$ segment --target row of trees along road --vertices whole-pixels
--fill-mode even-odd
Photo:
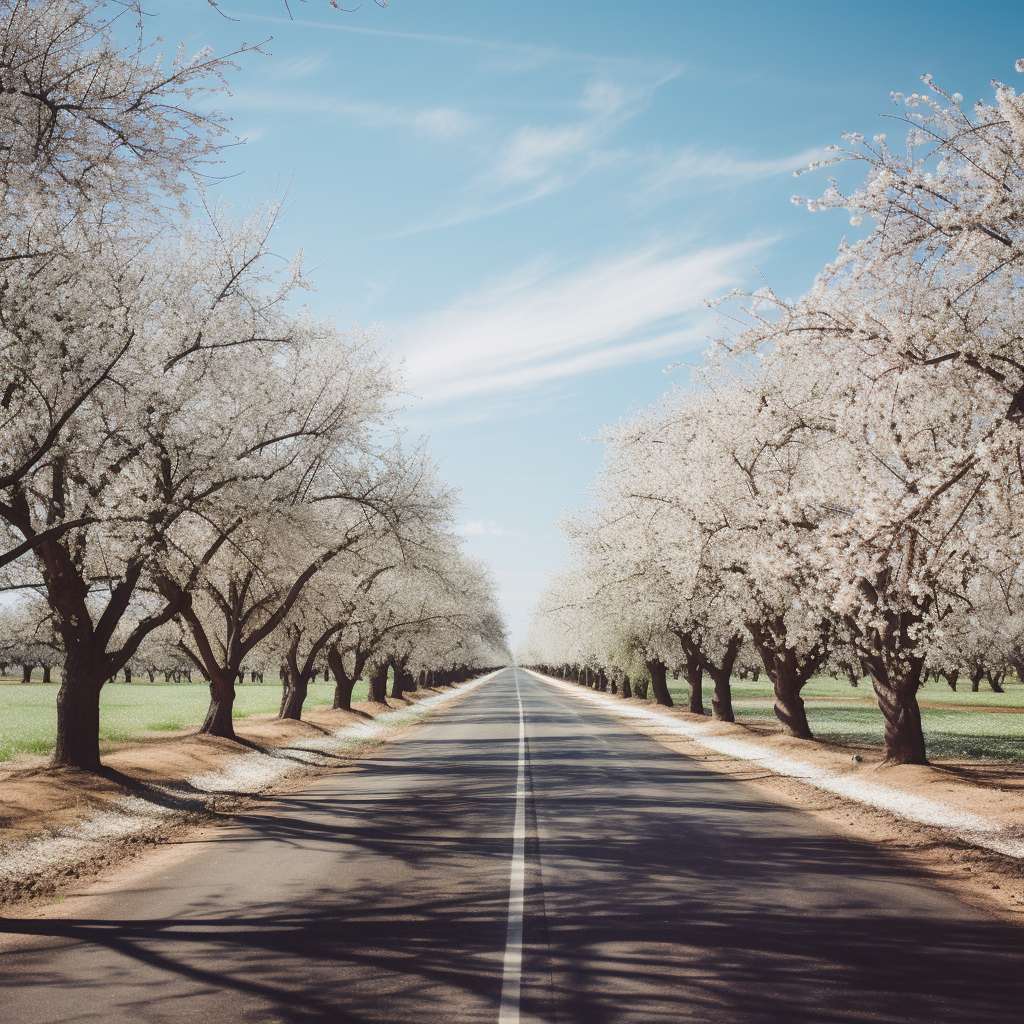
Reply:
[[[824,163],[866,168],[866,181],[846,191],[835,180],[809,208],[842,209],[869,228],[859,241],[846,243],[799,302],[783,301],[769,288],[738,298],[733,326],[709,351],[696,388],[674,390],[656,407],[604,432],[607,449],[590,508],[564,522],[574,557],[543,597],[518,660],[626,684],[639,673],[661,703],[669,704],[665,666],[683,672],[691,687],[690,710],[702,713],[704,673],[714,682],[713,715],[732,721],[729,675],[762,667],[774,686],[776,714],[788,734],[811,739],[800,690],[814,673],[870,677],[885,721],[886,757],[897,764],[927,762],[917,692],[927,674],[994,685],[1011,669],[1024,679],[1022,548],[1024,469],[1024,100],[998,82],[994,100],[968,107],[927,80],[926,94],[895,97],[907,139],[906,151],[890,149],[885,138],[849,134]]]
[[[98,769],[99,698],[104,682],[134,663],[174,650],[210,680],[211,702],[203,731],[231,737],[234,685],[245,665],[277,656],[290,669],[283,713],[296,718],[317,658],[327,659],[339,680],[339,703],[367,665],[375,667],[392,662],[403,681],[411,670],[459,671],[504,660],[504,636],[488,574],[461,554],[452,534],[453,493],[438,481],[425,449],[405,444],[392,419],[401,381],[372,335],[316,319],[293,301],[308,285],[299,259],[280,261],[267,248],[278,207],[268,205],[239,220],[204,200],[204,175],[228,136],[224,116],[209,109],[236,55],[178,54],[168,66],[140,44],[124,47],[113,31],[141,40],[141,12],[129,5],[102,6],[85,0],[4,0],[0,5],[0,360],[0,569],[6,589],[41,596],[46,606],[24,611],[40,627],[33,639],[59,650],[62,671],[54,764]]]

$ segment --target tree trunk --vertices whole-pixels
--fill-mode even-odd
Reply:
[[[684,655],[684,673],[690,690],[688,708],[689,713],[703,716],[705,712],[703,702],[703,674],[706,664],[701,648],[690,633],[677,632]]]
[[[351,697],[354,684],[360,673],[360,664],[356,663],[356,670],[353,678],[349,678],[345,671],[342,656],[335,646],[331,646],[328,650],[328,663],[334,674],[336,683],[333,707],[335,709],[351,710]]]
[[[949,686],[954,693],[957,689],[957,683],[959,675],[959,670],[954,669],[943,673],[944,676]]]
[[[902,677],[892,679],[882,657],[870,658],[869,669],[880,709],[886,722],[884,732],[886,751],[886,762],[894,764],[928,764],[917,693],[919,687],[922,659],[911,658]]]
[[[130,667],[126,665],[123,670],[124,672],[124,682],[130,684],[132,681],[132,671]]]
[[[278,717],[285,720],[301,720],[303,706],[308,692],[308,683],[300,676],[298,680],[290,681],[285,691],[281,708]]]
[[[775,698],[774,712],[783,727],[784,734],[803,739],[814,739],[807,720],[805,705],[801,695],[802,688],[805,683],[797,669],[795,652],[787,649],[775,657],[774,676],[773,683]]]
[[[733,723],[735,719],[731,696],[731,677],[736,658],[742,645],[742,637],[734,637],[727,646],[721,665],[716,667],[709,661],[705,662],[714,683],[714,692],[712,700],[712,715],[714,719]]]
[[[282,689],[281,701],[279,707],[278,717],[282,716],[286,704],[291,683],[291,674],[290,667],[286,664],[282,664],[279,668],[279,677],[281,681]]]
[[[51,666],[44,666],[43,671],[42,681],[45,685],[51,683]]]
[[[394,699],[401,699],[404,691],[404,679],[403,670],[397,666],[393,666],[392,671],[393,675],[391,697]]]
[[[31,683],[31,674],[33,670],[34,666],[30,665],[23,665],[22,683]]]
[[[61,686],[57,696],[57,726],[56,741],[51,763],[55,767],[73,767],[96,773],[101,769],[99,749],[99,701],[105,673],[102,663],[76,659],[69,655],[64,663]]]
[[[629,699],[633,696],[632,691],[630,678],[627,673],[623,678],[621,689],[623,699]]]
[[[673,702],[668,690],[665,664],[658,659],[645,661],[650,674],[652,690],[654,698],[658,704],[668,707],[673,706]]]
[[[235,672],[229,671],[224,673],[218,672],[218,678],[210,682],[209,687],[211,698],[206,717],[198,733],[235,740],[232,715],[235,692],[233,683]]]
[[[283,675],[283,696],[278,718],[282,720],[289,720],[300,721],[303,707],[308,691],[309,676],[299,669],[297,654],[298,650],[299,639],[297,635],[289,647],[287,668]]]
[[[704,663],[700,658],[687,656],[684,669],[687,682],[690,689],[688,708],[690,713],[704,716],[703,693],[703,679]]]
[[[370,688],[369,699],[374,702],[382,704],[386,704],[386,693],[388,669],[386,662],[381,665],[375,666],[370,677]]]
[[[1005,692],[1000,677],[995,673],[989,672],[985,674],[987,681],[992,691],[996,693],[1001,694]],[[46,681],[45,676],[43,681]]]
[[[802,688],[824,658],[824,650],[812,650],[801,665],[795,651],[783,643],[786,635],[783,621],[779,619],[773,625],[758,621],[748,621],[746,625],[772,684],[775,697],[774,712],[783,727],[784,734],[803,739],[813,739],[801,693]]]

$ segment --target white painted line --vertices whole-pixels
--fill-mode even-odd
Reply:
[[[520,1006],[525,870],[525,723],[517,670],[513,669],[519,709],[519,752],[515,819],[514,823],[507,933],[504,959],[503,980],[498,1024],[520,1024]]]

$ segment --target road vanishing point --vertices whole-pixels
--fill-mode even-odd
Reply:
[[[61,919],[6,919],[0,1021],[22,1024],[58,1022],[388,1022],[544,1022],[574,1024],[689,1022],[1019,1024],[1024,1017],[1024,944],[1018,930],[955,899],[903,865],[736,780],[713,772],[633,731],[618,718],[521,669],[505,669],[354,767],[205,832],[174,857],[153,856],[120,890],[86,898]]]

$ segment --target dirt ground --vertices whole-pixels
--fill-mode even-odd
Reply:
[[[150,833],[126,837],[97,850],[90,862],[41,879],[33,891],[21,886],[0,890],[0,902],[8,905],[59,900],[70,890],[125,859],[131,859],[157,842],[177,842],[185,829],[214,825],[219,818],[307,784],[311,778],[348,769],[353,761],[416,725],[408,722],[381,731],[338,754],[317,752],[318,764],[302,763],[301,769],[251,793],[234,792],[210,794],[191,787],[186,780],[222,770],[230,760],[254,751],[286,753],[292,744],[333,734],[337,730],[412,705],[443,690],[421,689],[397,700],[389,697],[386,703],[356,702],[351,712],[318,707],[305,711],[302,722],[282,721],[271,715],[257,715],[235,721],[236,741],[197,735],[194,731],[166,732],[106,749],[100,775],[69,769],[50,770],[46,757],[23,755],[0,766],[0,854],[30,840],[59,833],[74,834],[76,824],[107,810],[115,810],[127,795],[166,806],[172,811],[158,839]]]
[[[1024,862],[962,842],[937,828],[920,825],[890,813],[826,792],[792,777],[779,775],[751,762],[713,751],[675,733],[659,730],[656,723],[626,717],[627,724],[710,769],[728,775],[801,808],[850,838],[872,843],[887,853],[924,871],[963,900],[1024,927]],[[896,766],[884,764],[881,748],[865,744],[841,744],[802,740],[782,735],[778,722],[721,723],[674,708],[656,708],[669,718],[704,724],[713,734],[753,740],[777,754],[840,773],[854,773],[868,781],[891,787],[910,796],[924,797],[1011,826],[1024,826],[1024,765],[938,758],[930,766]],[[616,704],[637,704],[654,711],[653,702],[592,694],[613,710]]]

